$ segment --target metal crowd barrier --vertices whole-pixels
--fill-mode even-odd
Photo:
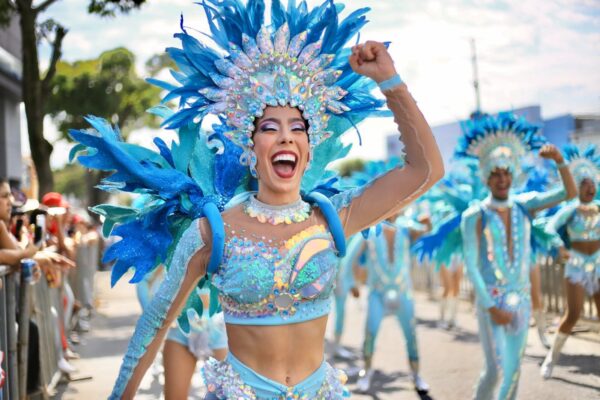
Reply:
[[[551,257],[542,258],[540,266],[542,293],[545,310],[552,313],[563,314],[566,306],[564,278],[564,266],[558,263]],[[427,262],[420,264],[413,259],[412,272],[413,287],[417,290],[426,291],[433,297],[440,286],[439,277],[439,273]],[[465,270],[460,286],[460,297],[473,302],[474,300],[474,292]],[[586,302],[582,311],[581,318],[588,319],[593,319],[596,312],[592,296],[587,296]]]
[[[16,275],[11,273],[11,268],[0,264],[0,317],[0,349],[4,354],[4,359],[1,366],[6,375],[6,380],[1,390],[3,400],[19,398],[17,352],[16,308]]]
[[[6,375],[6,381],[0,391],[0,399],[5,400],[22,399],[50,399],[61,377],[61,373],[58,368],[61,346],[60,332],[57,328],[57,321],[63,318],[63,308],[61,288],[49,288],[47,281],[43,278],[34,285],[30,285],[22,280],[22,275],[15,273],[11,273],[11,268],[0,264],[0,349],[5,355],[1,366]],[[37,324],[39,343],[39,391],[27,394],[29,334],[30,320]],[[21,277],[18,293],[17,298],[17,281]]]
[[[60,333],[56,328],[58,319],[62,319],[63,310],[61,293],[59,288],[50,288],[47,283],[46,279],[41,279],[35,287],[33,295],[33,307],[32,318],[38,327],[39,333],[39,344],[40,352],[39,356],[40,366],[40,383],[44,398],[52,394],[61,377],[61,373],[58,368],[59,354],[61,343]]]

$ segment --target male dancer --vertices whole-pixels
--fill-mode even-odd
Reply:
[[[369,288],[368,309],[363,349],[364,367],[357,382],[358,389],[362,392],[368,392],[370,388],[373,374],[372,365],[376,338],[382,321],[385,316],[391,314],[397,317],[405,337],[409,363],[415,388],[420,393],[426,393],[429,389],[428,385],[419,374],[419,356],[416,335],[416,321],[410,273],[410,245],[411,233],[421,232],[425,230],[422,225],[404,216],[397,219],[391,218],[379,226],[382,228],[372,228],[368,242],[370,250],[370,260],[367,265],[367,283]]]
[[[575,184],[559,150],[554,145],[544,145],[539,152],[540,157],[556,161],[564,187],[542,193],[531,192],[516,196],[511,194],[512,183],[519,173],[519,162],[529,151],[539,148],[543,142],[543,138],[536,135],[537,128],[509,113],[502,113],[496,117],[481,116],[467,123],[464,136],[456,155],[477,158],[483,179],[490,191],[488,198],[471,206],[463,214],[461,228],[466,269],[477,293],[477,310],[480,335],[485,357],[485,367],[480,377],[474,397],[479,400],[492,399],[501,368],[503,374],[498,399],[516,399],[521,361],[526,344],[531,304],[530,281],[531,263],[531,216],[540,210],[550,207],[576,195]]]

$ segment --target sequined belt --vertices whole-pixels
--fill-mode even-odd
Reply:
[[[314,319],[329,314],[331,301],[329,297],[325,298],[305,299],[294,293],[274,291],[272,294],[258,302],[254,303],[240,303],[230,296],[220,294],[219,300],[223,310],[226,323],[241,324],[275,325],[281,323],[286,323],[299,322]]]
[[[488,286],[488,291],[494,300],[496,307],[502,310],[510,312],[513,316],[510,324],[504,326],[509,333],[516,333],[528,328],[531,295],[529,283],[524,285],[504,286]]]
[[[209,393],[213,394],[219,399],[254,400],[286,400],[290,399],[307,400],[338,400],[350,397],[348,390],[344,387],[347,377],[343,371],[335,369],[325,362],[312,374],[296,386],[286,386],[259,374],[238,360],[233,354],[229,353],[225,361],[211,359],[205,363],[202,372]]]

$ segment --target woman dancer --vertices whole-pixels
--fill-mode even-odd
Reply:
[[[574,146],[565,147],[565,153],[579,190],[578,199],[562,206],[560,210],[552,217],[547,226],[547,231],[556,235],[556,244],[559,248],[560,256],[565,263],[565,281],[567,306],[564,315],[561,320],[553,343],[541,367],[541,375],[546,379],[551,378],[553,369],[559,358],[563,346],[576,323],[583,308],[586,293],[594,298],[597,310],[600,316],[600,210],[599,203],[595,200],[600,179],[600,157],[595,146],[591,145],[586,149],[580,149]]]
[[[209,191],[214,176],[204,176],[200,161],[181,168],[182,159],[171,155],[184,153],[189,147],[159,144],[163,157],[140,162],[140,152],[125,160],[118,152],[103,153],[104,146],[115,146],[116,134],[95,119],[89,119],[100,131],[94,135],[83,131],[70,132],[75,139],[99,151],[79,160],[88,165],[112,168],[96,160],[107,156],[127,172],[119,171],[108,179],[127,189],[152,184],[152,190],[164,197],[147,219],[184,221],[168,214],[181,209],[196,218],[190,223],[180,223],[163,285],[138,323],[111,398],[131,398],[166,333],[196,285],[209,273],[209,283],[218,293],[227,326],[230,353],[224,362],[208,362],[204,371],[211,398],[271,399],[276,398],[336,399],[344,396],[343,378],[323,360],[324,336],[338,254],[344,252],[344,239],[396,212],[425,191],[443,175],[442,159],[430,129],[398,75],[385,45],[371,41],[345,50],[343,46],[365,22],[363,9],[340,21],[336,13],[342,8],[329,1],[309,13],[306,4],[291,2],[285,11],[279,2],[273,2],[271,26],[263,23],[264,4],[257,0],[246,3],[209,1],[203,3],[215,42],[223,48],[218,53],[183,32],[179,35],[184,49],[170,51],[181,69],[176,75],[183,86],[171,90],[169,97],[180,96],[183,109],[169,116],[164,124],[180,130],[180,140],[197,139],[197,133],[186,134],[209,113],[221,117],[219,130],[242,149],[241,160],[258,180],[258,192],[219,214],[222,198]],[[378,109],[379,103],[368,94],[369,83],[362,75],[378,83],[402,133],[407,162],[364,187],[332,196],[330,201],[318,191],[304,196],[318,203],[319,207],[310,206],[301,196],[301,186],[315,189],[312,172],[320,177],[329,159],[322,159],[325,148],[318,145],[339,137],[342,132]],[[124,253],[140,238],[133,237],[106,254],[110,258],[120,251]],[[207,142],[198,141],[193,151],[209,159],[217,155],[200,147]],[[114,267],[116,280],[132,265],[124,261]],[[116,226],[119,235],[141,227],[132,221],[130,227]],[[233,165],[228,165],[227,179],[236,171]],[[145,271],[137,267],[135,280]],[[179,175],[181,170],[191,173],[191,177]],[[151,171],[154,181],[144,178]]]

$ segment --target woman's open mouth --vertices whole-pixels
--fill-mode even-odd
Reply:
[[[274,170],[278,177],[285,179],[288,179],[294,176],[296,169],[298,159],[297,155],[290,151],[281,151],[274,154],[271,159],[272,165]]]

